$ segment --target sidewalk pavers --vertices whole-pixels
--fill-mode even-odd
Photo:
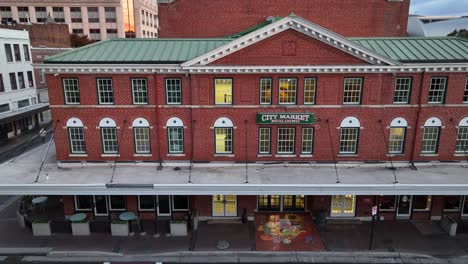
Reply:
[[[229,243],[229,248],[225,250],[233,251],[231,250],[240,251],[251,251],[251,238],[248,224],[236,223],[209,223],[203,222],[199,224],[194,250],[197,251],[214,251],[218,250],[216,247],[218,242],[224,240]]]

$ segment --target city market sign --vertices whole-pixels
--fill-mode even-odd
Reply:
[[[314,118],[314,114],[304,113],[258,113],[257,116],[257,124],[314,124],[315,119]]]

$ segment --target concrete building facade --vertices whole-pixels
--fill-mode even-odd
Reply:
[[[69,32],[81,35],[86,35],[92,40],[98,41],[110,38],[141,37],[158,37],[158,12],[156,0],[135,0],[129,1],[123,0],[89,1],[91,0],[68,1],[51,1],[47,0],[31,1],[14,1],[2,0],[0,3],[0,17],[5,21],[14,21],[21,24],[38,23],[46,23],[48,16],[52,17],[55,23],[66,23],[69,27]]]

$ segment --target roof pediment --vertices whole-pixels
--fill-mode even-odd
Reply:
[[[302,18],[291,15],[280,20],[259,29],[208,52],[182,64],[183,67],[204,66],[229,55],[235,52],[259,42],[290,29],[297,31],[310,37],[367,62],[372,65],[388,65],[392,66],[401,65],[401,63],[384,56],[373,51],[365,48],[349,40],[344,37]]]

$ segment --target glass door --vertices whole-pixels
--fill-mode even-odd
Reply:
[[[170,216],[171,214],[171,200],[169,195],[158,195],[157,198],[157,211],[159,216]]]
[[[334,195],[333,197],[332,195],[331,208],[331,217],[353,217],[355,216],[355,212],[356,196],[354,195]]]
[[[93,195],[94,203],[94,211],[96,216],[107,216],[109,212],[108,209],[108,203],[107,196],[103,195],[95,195],[94,197]]]
[[[305,196],[303,195],[284,195],[283,198],[283,211],[304,211],[305,209]]]
[[[237,216],[237,197],[234,195],[214,195],[213,198],[213,216]]]
[[[411,215],[412,203],[412,196],[410,195],[400,195],[402,196],[398,196],[398,205],[397,209],[396,216],[398,219],[409,219]]]

